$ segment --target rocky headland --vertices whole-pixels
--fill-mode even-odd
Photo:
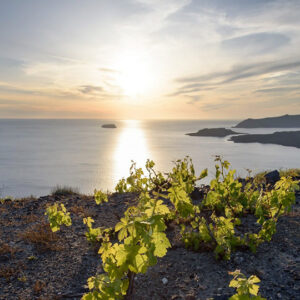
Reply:
[[[276,117],[272,117],[257,119],[252,119],[250,118],[243,121],[237,124],[234,128],[300,128],[300,115],[284,115],[282,116]]]
[[[236,132],[230,129],[222,128],[205,128],[193,133],[187,133],[186,135],[192,136],[215,137],[224,137],[232,135],[229,140],[238,143],[254,143],[273,144],[293,147],[300,148],[300,131],[288,131],[276,132],[269,134],[247,134]],[[249,119],[242,121],[232,128],[296,128],[300,127],[300,115],[284,115],[284,116],[259,119]]]
[[[198,136],[215,137],[224,137],[230,135],[236,135],[241,134],[230,129],[222,128],[205,128],[198,131],[199,132],[192,133],[188,133],[185,135],[194,136]]]
[[[236,143],[255,143],[270,144],[274,144],[293,147],[300,148],[300,131],[288,131],[286,132],[277,132],[270,134],[249,134],[245,135],[233,136],[229,139],[232,141]]]

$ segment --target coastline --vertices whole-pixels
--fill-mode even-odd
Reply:
[[[234,142],[235,143],[253,143],[270,144],[274,144],[284,146],[288,146],[293,147],[300,148],[300,131],[283,131],[281,132],[275,132],[271,134],[250,134],[244,135],[232,136],[229,140]]]

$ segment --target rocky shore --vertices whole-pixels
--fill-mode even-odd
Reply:
[[[293,147],[300,148],[300,131],[289,131],[287,132],[276,132],[272,134],[251,134],[235,136],[231,137],[230,140],[236,143],[256,143],[254,142],[265,144],[275,144],[285,146],[289,146]]]
[[[89,245],[84,235],[86,228],[82,221],[83,217],[92,216],[95,221],[95,226],[114,226],[127,207],[136,202],[136,196],[132,194],[121,194],[114,193],[109,198],[109,202],[98,207],[91,196],[78,195],[52,196],[14,200],[7,200],[0,204],[0,299],[4,300],[63,299],[79,299],[87,291],[86,282],[89,277],[102,272],[101,261],[96,249]],[[271,242],[262,244],[254,255],[250,250],[234,252],[230,261],[217,261],[212,252],[193,252],[185,249],[179,237],[179,233],[175,227],[170,224],[167,231],[172,247],[162,259],[144,275],[138,275],[135,284],[135,300],[162,299],[226,299],[233,294],[234,290],[228,287],[231,277],[227,272],[239,269],[248,276],[255,273],[261,280],[261,295],[269,299],[299,299],[300,287],[300,195],[297,193],[297,200],[291,212],[282,217],[279,221],[276,234]],[[44,212],[47,205],[56,201],[63,203],[71,214],[73,225],[69,227],[63,227],[56,235],[50,232]],[[199,202],[207,191],[208,187],[198,188],[193,194],[193,201]],[[250,230],[257,225],[250,217],[243,220],[243,224]]]
[[[215,137],[225,137],[231,135],[233,136],[228,140],[238,143],[254,143],[273,144],[285,146],[289,146],[293,147],[300,148],[300,131],[289,131],[275,132],[271,134],[247,134],[236,132],[230,129],[224,128],[205,128],[193,133],[187,133],[186,135],[192,136]],[[259,119],[247,119],[239,123],[232,128],[296,128],[300,127],[300,115],[284,115],[284,116]]]

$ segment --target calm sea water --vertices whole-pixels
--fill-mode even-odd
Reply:
[[[214,155],[221,155],[231,162],[233,168],[237,169],[237,175],[244,176],[248,167],[256,172],[268,169],[300,167],[300,149],[275,145],[249,144],[235,144],[226,138],[201,137],[188,137],[184,133],[193,132],[206,127],[231,127],[238,121],[135,121],[91,120],[0,120],[0,184],[1,196],[22,197],[30,195],[39,196],[49,194],[52,188],[58,185],[66,185],[79,188],[80,192],[91,194],[96,187],[112,191],[118,179],[127,175],[131,160],[136,161],[138,166],[142,166],[148,158],[153,159],[158,169],[166,172],[171,169],[173,161],[188,155],[193,159],[197,172],[205,168],[209,168],[209,174],[211,179],[214,169]],[[272,132],[281,129],[240,129],[235,131],[244,132],[259,133]],[[103,129],[100,125],[112,122],[117,125],[117,129]]]

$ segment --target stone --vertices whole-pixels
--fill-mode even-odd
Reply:
[[[276,182],[280,180],[280,175],[278,171],[279,170],[274,170],[264,175],[267,184],[272,184],[273,186]]]

